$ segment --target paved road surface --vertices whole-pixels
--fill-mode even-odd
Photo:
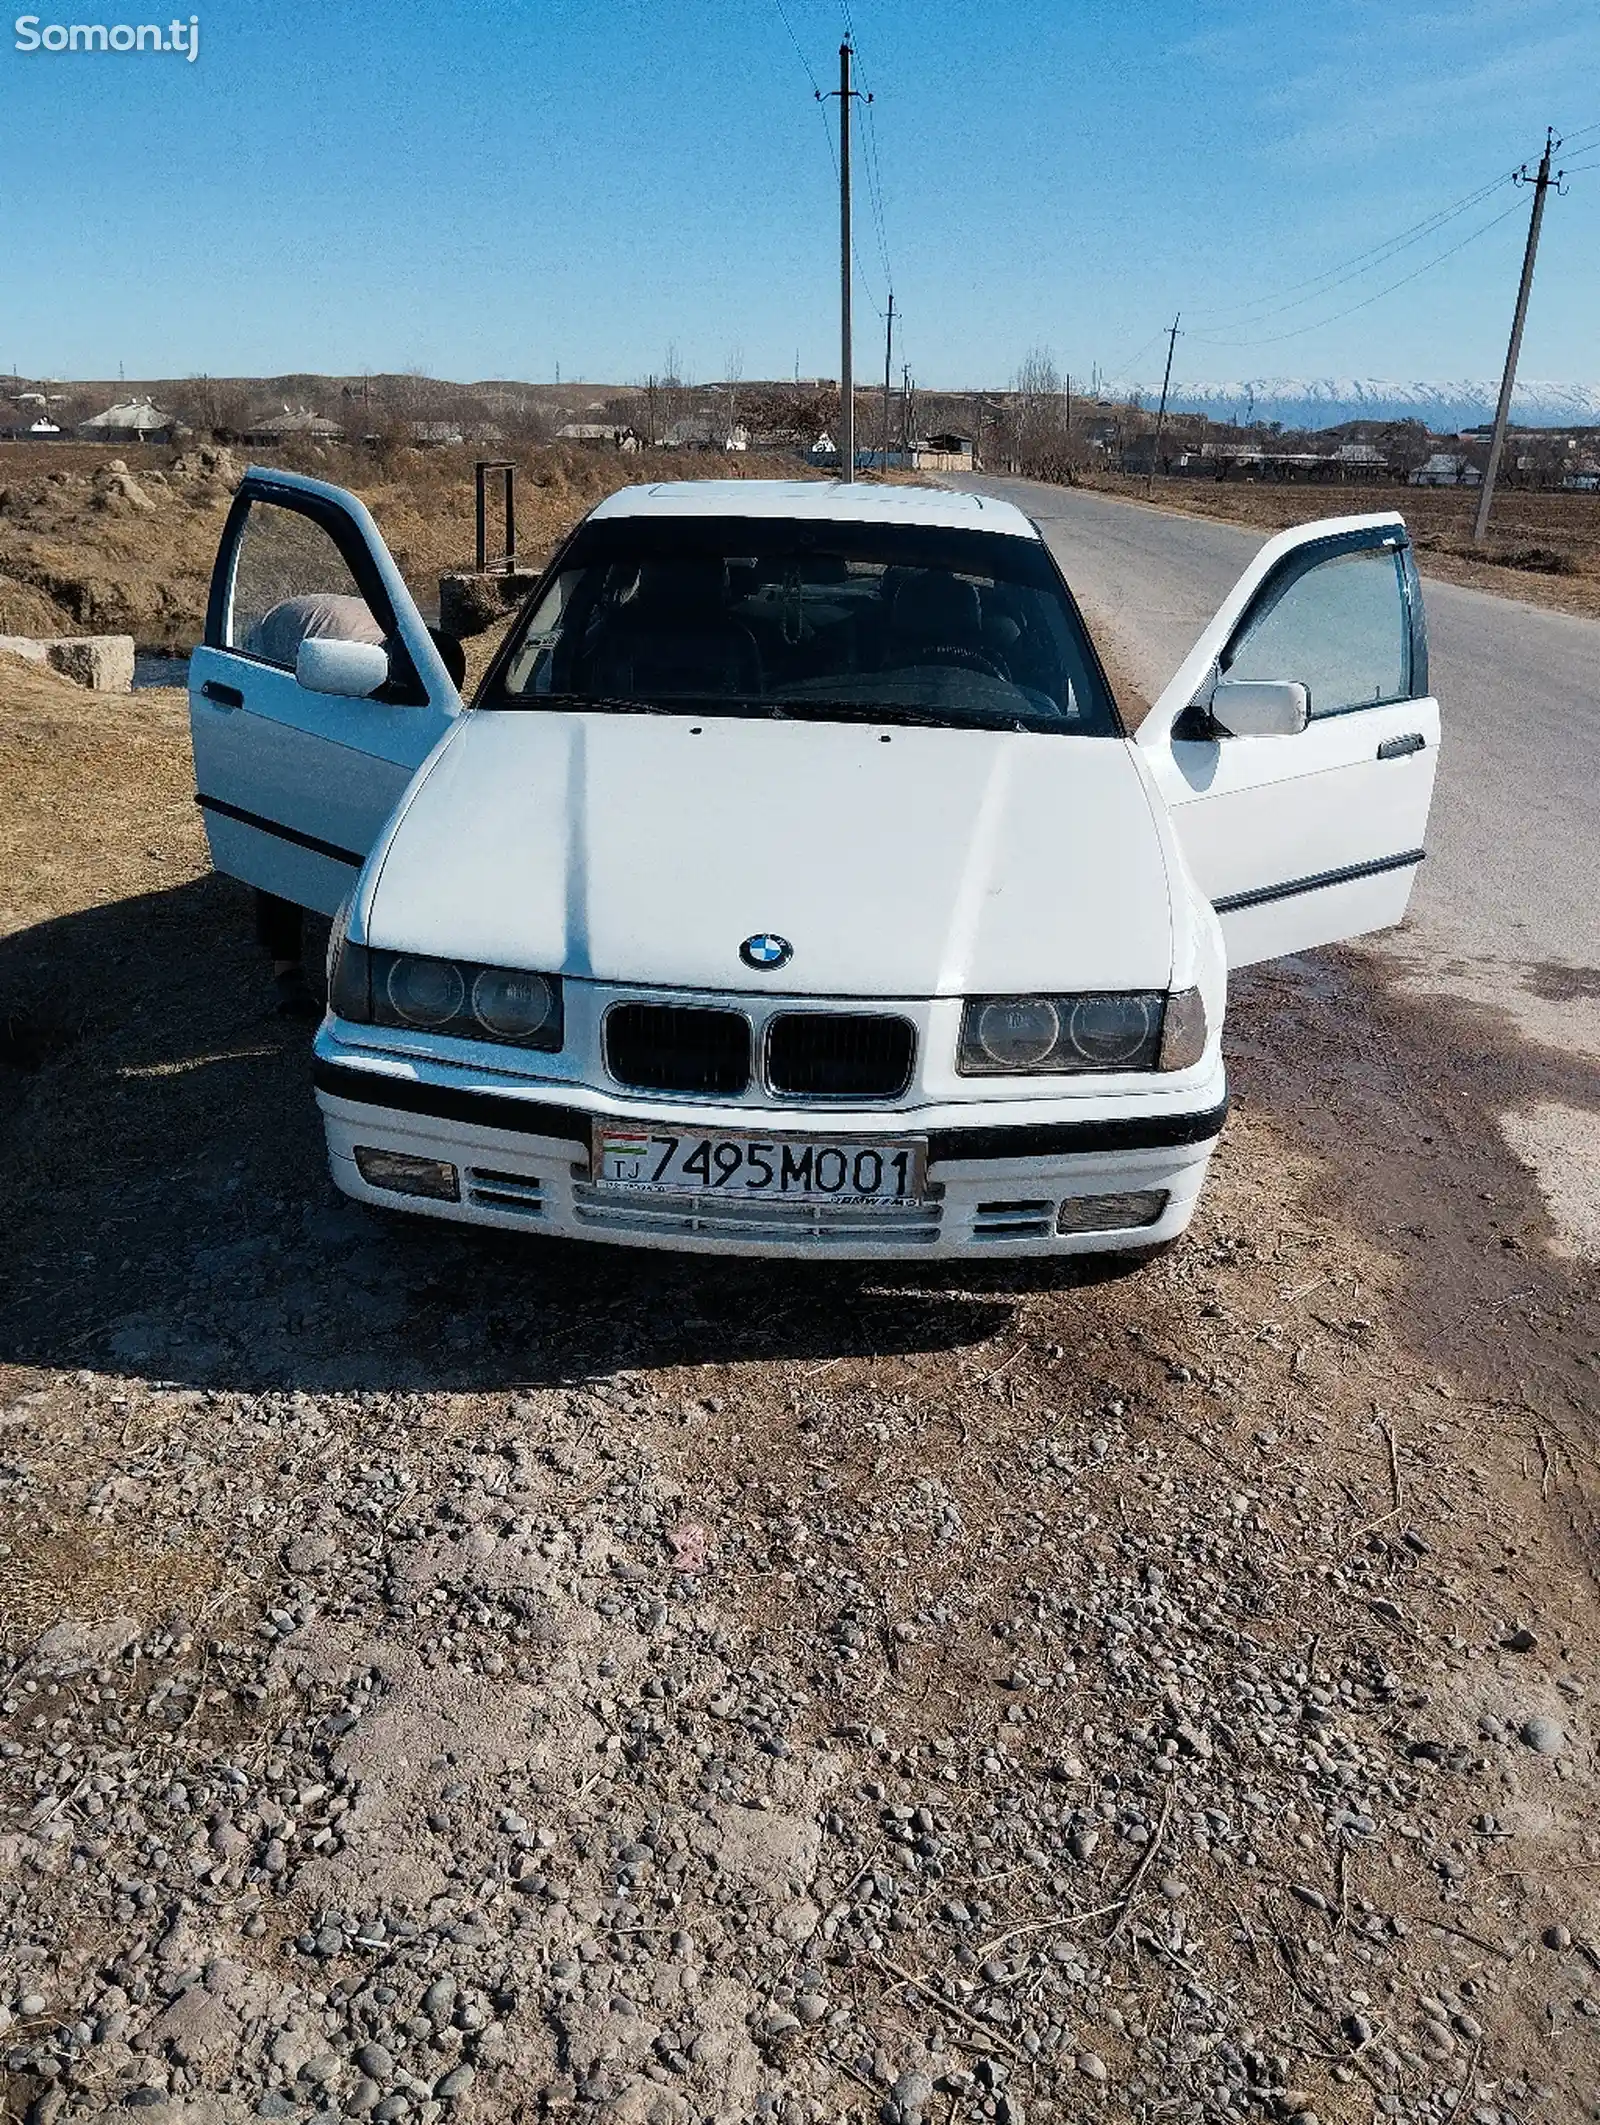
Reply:
[[[1432,685],[1441,702],[1444,736],[1428,846],[1407,925],[1372,943],[1407,989],[1504,1008],[1529,1040],[1593,1061],[1600,1052],[1600,624],[1429,579],[1426,583]],[[973,478],[973,488],[1011,498],[1039,521],[1102,644],[1146,699],[1158,692],[1265,536],[1252,530],[1021,480]],[[1552,1200],[1566,1196],[1568,1229],[1600,1254],[1600,1118],[1555,1098],[1526,1116],[1508,1117],[1506,1134],[1539,1171]],[[1529,1071],[1536,1096],[1542,1074],[1535,1054]]]
[[[1445,736],[1428,847],[1403,947],[1478,962],[1502,988],[1522,971],[1552,964],[1600,971],[1600,623],[1429,581],[1426,588],[1433,686],[1441,701]],[[1139,689],[1153,698],[1263,539],[1255,531],[1025,481],[990,479],[972,485],[1011,498],[1038,519],[1093,624]]]

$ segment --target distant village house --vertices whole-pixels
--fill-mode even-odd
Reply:
[[[556,430],[555,441],[590,448],[608,448],[631,453],[643,448],[642,438],[634,428],[625,424],[590,422],[567,422]]]
[[[172,442],[190,431],[175,417],[155,407],[148,398],[117,403],[79,424],[75,431],[76,439],[87,442],[163,444]]]
[[[304,407],[292,408],[285,404],[280,411],[254,420],[243,432],[243,440],[249,444],[277,444],[289,441],[336,442],[343,440],[345,431],[339,424]]]

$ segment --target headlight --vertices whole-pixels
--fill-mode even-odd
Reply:
[[[1163,1062],[1162,1020],[1170,1000],[1160,991],[969,999],[965,1005],[957,1056],[958,1073],[968,1075],[1056,1074],[1144,1070],[1187,1065]]]
[[[968,1007],[971,1039],[984,1061],[978,1066],[1010,1071],[1042,1067],[1055,1050],[1061,1034],[1060,1018],[1055,1005],[1046,999],[996,1000]]]
[[[330,1006],[335,1016],[359,1024],[376,1024],[555,1051],[562,1047],[564,1034],[560,978],[530,971],[489,967],[419,955],[371,950],[340,938],[330,969]]]
[[[495,1039],[520,1042],[536,1039],[557,1018],[558,1006],[554,986],[544,975],[489,968],[478,973],[473,981],[471,995],[473,1017]]]
[[[461,972],[452,962],[402,955],[391,960],[384,985],[387,1000],[397,1019],[404,1025],[419,1029],[440,1030],[460,1014],[466,995],[466,985]]]

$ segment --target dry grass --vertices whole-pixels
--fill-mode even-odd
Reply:
[[[1096,474],[1084,483],[1100,491],[1186,515],[1225,520],[1275,532],[1315,516],[1399,509],[1411,530],[1425,574],[1581,616],[1600,617],[1600,494],[1533,492],[1507,488],[1496,493],[1489,541],[1481,553],[1471,542],[1477,495],[1473,490],[1416,488],[1388,483],[1368,485],[1261,484],[1159,477],[1147,497],[1143,478]]]
[[[32,635],[83,631],[132,633],[141,645],[189,648],[200,638],[213,559],[230,497],[231,478],[206,476],[192,452],[24,444],[0,452],[0,633]],[[273,462],[351,488],[367,503],[418,599],[431,609],[440,573],[471,564],[475,550],[473,448],[375,451],[348,446],[285,452]],[[542,562],[558,539],[607,493],[642,480],[817,477],[799,459],[654,451],[645,456],[552,446],[517,452],[519,552],[531,565]],[[153,505],[148,510],[105,491],[104,468],[121,457]],[[243,471],[242,455],[226,470]]]
[[[0,654],[0,937],[57,916],[193,877],[205,868],[204,845],[194,804],[183,694],[164,688],[121,697],[87,693],[54,673]]]

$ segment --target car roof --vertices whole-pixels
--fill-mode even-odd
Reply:
[[[846,524],[904,524],[956,530],[976,530],[1036,540],[1041,536],[1031,521],[1012,504],[996,498],[934,488],[839,482],[835,480],[793,481],[737,479],[656,483],[626,487],[605,498],[592,512],[591,521],[636,517],[772,518]]]

